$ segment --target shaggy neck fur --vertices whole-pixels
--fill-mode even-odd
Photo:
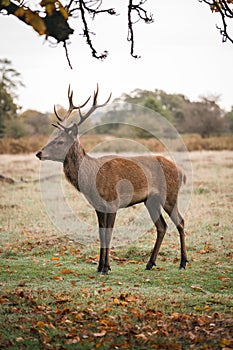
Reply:
[[[76,139],[70,148],[67,154],[63,163],[63,167],[65,175],[68,181],[76,188],[80,191],[80,190],[78,182],[79,178],[78,174],[80,167],[81,164],[85,157],[88,157],[85,152],[80,143],[78,139]]]

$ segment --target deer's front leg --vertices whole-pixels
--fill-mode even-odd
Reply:
[[[100,252],[99,261],[98,265],[97,272],[102,272],[102,270],[104,266],[106,253],[106,249],[101,247],[100,245]]]
[[[98,219],[99,225],[100,248],[100,253],[99,264],[97,270],[97,271],[102,273],[103,274],[107,274],[111,270],[110,266],[109,255],[112,232],[115,220],[116,214],[117,213],[104,213],[96,211]]]
[[[109,213],[108,212],[106,221],[105,240],[105,258],[104,265],[102,271],[103,274],[108,274],[108,271],[111,270],[110,265],[110,257],[109,259],[110,248],[112,233],[115,221],[116,213]]]
[[[105,234],[106,228],[105,230],[107,220],[107,216],[106,213],[105,213],[97,211],[96,212],[98,220],[99,228],[100,250],[99,263],[98,265],[97,272],[102,272],[103,269],[105,264],[106,251],[105,246]]]

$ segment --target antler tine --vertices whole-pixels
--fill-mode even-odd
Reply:
[[[97,88],[95,92],[94,91],[93,106],[96,106],[96,108],[102,107],[106,105],[110,100],[112,95],[112,94],[111,92],[107,100],[103,104],[99,105],[97,105],[97,99],[99,91],[99,87],[97,82]]]
[[[98,107],[102,107],[106,105],[107,105],[111,98],[112,94],[111,92],[108,98],[105,103],[101,104],[103,105],[98,105]]]
[[[58,125],[53,123],[51,125],[55,127],[56,128],[60,129]]]
[[[80,106],[78,108],[79,110],[85,106],[89,101],[91,97],[90,95],[87,100]]]
[[[73,103],[73,92],[70,87],[70,85],[69,84],[68,90],[68,94],[69,106],[68,110],[65,115],[63,119],[59,116],[56,110],[55,104],[54,107],[54,112],[56,116],[59,121],[58,123],[61,126],[59,127],[64,127],[59,122],[63,122],[67,119],[68,119],[73,110],[78,109],[80,112],[80,108],[84,107],[88,102],[90,100],[91,96],[89,96],[87,100],[80,106],[75,106]]]
[[[93,104],[94,105],[96,105],[97,101],[98,94],[99,92],[99,87],[97,82],[97,87],[95,92],[94,90]]]
[[[56,108],[54,104],[54,112],[57,118],[61,123],[62,121],[62,120],[59,116],[56,110]]]
[[[79,109],[79,106],[75,106],[73,103],[73,91],[71,91],[70,86],[70,84],[68,88],[68,93],[69,107],[67,112],[64,117],[62,121],[64,121],[69,118],[69,117],[73,110],[78,109]]]
[[[112,93],[111,92],[108,98],[105,103],[98,105],[97,103],[97,99],[99,91],[99,87],[97,83],[97,88],[95,92],[94,90],[93,102],[92,106],[88,112],[84,115],[83,116],[79,108],[79,110],[80,120],[78,124],[79,125],[80,125],[94,112],[97,108],[105,106],[109,101],[112,95]],[[89,102],[89,99],[88,100]]]

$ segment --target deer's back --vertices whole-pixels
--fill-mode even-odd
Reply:
[[[126,157],[109,156],[107,157],[98,158],[98,169],[96,173],[96,189],[99,196],[99,200],[102,198],[105,203],[111,203],[118,208],[132,205],[146,200],[151,195],[155,195],[160,198],[161,204],[165,202],[167,197],[171,197],[172,201],[176,201],[180,185],[180,181],[182,177],[182,173],[173,162],[161,156],[148,156]]]

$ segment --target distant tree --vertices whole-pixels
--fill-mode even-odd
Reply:
[[[233,105],[231,108],[231,111],[226,113],[224,117],[226,121],[229,131],[233,133]]]
[[[6,123],[11,120],[16,119],[18,106],[14,103],[13,99],[10,93],[9,94],[5,88],[4,88],[2,84],[0,84],[0,137],[2,137],[5,135]]]
[[[24,86],[21,79],[21,75],[17,70],[12,67],[12,62],[5,58],[4,59],[0,59],[0,86],[13,96],[16,96],[16,91],[19,86]]]
[[[157,98],[161,100],[161,104],[165,107],[171,116],[170,120],[173,122],[179,132],[183,132],[184,130],[184,123],[185,119],[186,111],[190,103],[189,99],[183,95],[181,94],[169,94],[165,92],[162,90],[155,90],[155,91]]]
[[[6,123],[8,128],[10,127],[10,123],[17,118],[17,111],[20,107],[15,103],[16,91],[18,87],[23,85],[21,79],[21,75],[13,68],[10,60],[6,59],[0,59],[0,137],[3,137],[6,131]]]
[[[27,135],[37,135],[39,134],[48,135],[50,134],[52,129],[48,114],[44,114],[35,110],[27,110],[21,114],[19,118],[20,119],[22,124],[23,124],[26,131]]]
[[[167,107],[167,105],[162,103],[163,102],[158,94],[158,90],[152,91],[137,89],[136,89],[129,94],[124,94],[121,96],[121,100],[128,103],[140,105],[150,109],[158,113],[166,118],[171,121],[172,119],[172,115]]]
[[[184,126],[184,131],[191,133],[198,133],[204,138],[208,137],[212,135],[219,135],[226,131],[225,119],[224,118],[224,113],[215,100],[209,98],[203,97],[200,102],[193,102],[189,104],[189,108],[186,111]]]
[[[156,90],[152,91],[136,89],[129,94],[124,94],[115,101],[118,102],[123,102],[122,109],[117,109],[110,112],[102,119],[104,122],[104,118],[114,121],[119,121],[119,123],[133,120],[133,115],[138,117],[144,120],[147,130],[153,130],[154,125],[153,114],[150,114],[150,118],[146,118],[147,110],[139,109],[137,105],[145,106],[149,109],[154,111],[167,118],[176,128],[181,133],[197,133],[204,137],[208,137],[211,135],[219,135],[225,132],[227,128],[226,117],[224,117],[224,111],[218,106],[218,96],[214,96],[202,97],[201,101],[196,101],[192,102],[182,94],[169,94],[161,90]],[[151,137],[149,133],[142,130],[132,129],[135,136],[144,138]],[[233,114],[230,112],[227,116],[229,125],[233,125]],[[109,127],[107,125],[100,129],[104,132],[107,132]],[[127,107],[127,102],[130,106]],[[115,131],[116,133],[116,129],[114,125]]]
[[[18,117],[13,119],[9,119],[5,122],[4,129],[4,137],[7,137],[17,139],[28,135],[26,126],[20,118],[21,117]]]

